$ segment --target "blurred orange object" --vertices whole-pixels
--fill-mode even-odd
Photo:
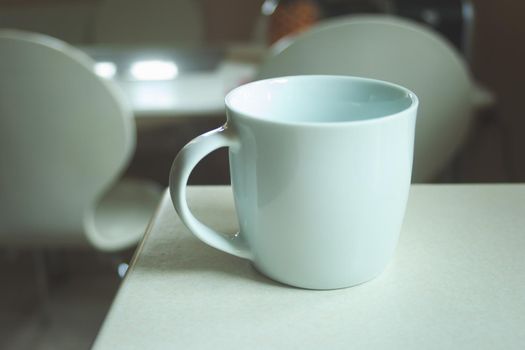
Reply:
[[[319,6],[314,1],[310,0],[283,1],[281,0],[270,17],[269,26],[269,44],[272,44],[284,37],[291,34],[295,34],[308,28],[319,20],[320,14]]]

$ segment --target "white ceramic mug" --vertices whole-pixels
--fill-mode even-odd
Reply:
[[[316,76],[312,75],[277,78],[253,82],[235,89],[226,96],[227,121],[224,126],[200,136],[186,145],[176,157],[170,175],[171,197],[179,216],[193,234],[207,244],[231,254],[251,260],[257,269],[271,278],[290,285],[312,289],[332,289],[352,286],[372,279],[383,271],[395,249],[404,216],[411,178],[415,124],[418,101],[415,95],[403,87],[382,81],[346,76]],[[217,232],[196,219],[188,208],[185,189],[191,170],[207,154],[220,147],[229,147],[231,178],[240,231],[234,236]]]

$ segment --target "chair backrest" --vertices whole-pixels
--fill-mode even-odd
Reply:
[[[106,0],[101,3],[95,18],[94,37],[95,42],[100,43],[133,44],[172,44],[188,46],[197,46],[203,43],[204,35],[202,12],[198,4],[193,0]]]
[[[0,30],[0,241],[9,241],[17,243],[55,243],[59,236],[62,244],[74,243],[82,238],[84,213],[92,209],[98,198],[113,183],[129,160],[135,145],[135,126],[130,109],[114,86],[96,75],[93,69],[94,63],[81,52],[58,40],[43,35],[11,30]]]
[[[312,29],[293,38],[276,43],[273,52],[262,66],[259,73],[259,78],[305,74],[336,74],[361,76],[390,81],[404,86],[415,92],[420,101],[417,123],[413,175],[413,182],[424,182],[432,180],[447,164],[461,145],[466,137],[472,114],[471,96],[472,86],[468,70],[463,60],[450,45],[435,32],[414,22],[394,17],[379,15],[359,15],[339,18],[321,23]]]

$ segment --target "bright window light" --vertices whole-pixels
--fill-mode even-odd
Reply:
[[[178,74],[178,68],[176,64],[171,61],[152,60],[150,61],[139,61],[135,63],[131,66],[131,74],[135,79],[140,80],[170,80],[175,78]]]
[[[116,65],[112,62],[97,62],[99,63],[95,63],[95,73],[101,77],[108,79],[112,78],[116,75],[117,69]]]

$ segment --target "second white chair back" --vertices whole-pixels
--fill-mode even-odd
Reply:
[[[463,60],[449,44],[436,33],[414,22],[395,17],[375,15],[359,15],[329,20],[294,38],[289,38],[276,44],[273,55],[268,58],[261,68],[258,78],[305,74],[336,74],[362,76],[389,81],[405,86],[415,92],[421,101],[417,120],[413,177],[413,182],[425,182],[433,179],[444,167],[465,140],[472,114],[472,86],[468,70]]]

